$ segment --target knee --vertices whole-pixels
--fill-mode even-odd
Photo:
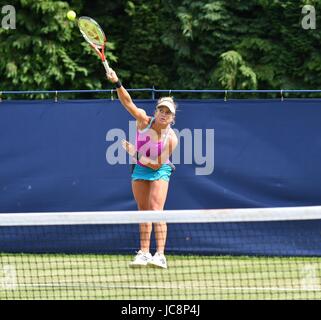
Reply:
[[[167,227],[167,223],[164,221],[165,222],[160,222],[154,223],[155,229],[158,230],[156,229],[163,231],[163,232],[166,231]]]
[[[163,210],[163,206],[159,203],[156,201],[151,201],[149,205],[149,210],[156,211]]]
[[[149,210],[148,205],[143,203],[144,204],[139,204],[138,202],[137,206],[139,211],[144,211]]]
[[[152,229],[153,224],[151,223],[141,223],[140,226],[140,231],[143,232],[150,232]]]

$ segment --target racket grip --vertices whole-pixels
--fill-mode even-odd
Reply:
[[[107,60],[106,60],[102,61],[102,62],[105,68],[107,74],[111,73],[110,72],[110,68],[108,63]]]
[[[175,171],[176,169],[175,165],[171,162],[170,162],[167,164],[171,167],[172,171]]]

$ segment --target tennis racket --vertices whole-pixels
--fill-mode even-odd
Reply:
[[[89,17],[83,16],[78,19],[78,24],[80,31],[84,38],[91,46],[97,54],[101,59],[104,66],[107,74],[109,74],[110,70],[110,68],[105,56],[105,47],[107,40],[105,35],[103,31],[97,22],[91,18]]]

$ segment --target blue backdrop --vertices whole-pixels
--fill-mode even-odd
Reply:
[[[179,109],[175,127],[179,133],[201,128],[203,154],[214,158],[214,171],[208,175],[196,175],[196,168],[204,167],[194,157],[191,164],[178,164],[171,181],[166,209],[232,208],[320,205],[321,157],[321,100],[244,100],[240,101],[204,100],[178,100]],[[129,164],[112,165],[106,161],[106,152],[115,142],[106,140],[107,133],[114,129],[123,130],[128,135],[130,116],[117,101],[101,100],[83,100],[75,101],[3,101],[0,106],[0,212],[70,211],[137,210],[131,192]],[[136,100],[136,104],[152,115],[156,102],[151,100]],[[186,156],[193,156],[196,148],[196,137],[192,135],[192,148]],[[180,155],[183,160],[185,143],[185,139],[181,138]],[[214,134],[208,136],[206,146],[206,130]],[[216,248],[209,243],[209,251]],[[321,230],[315,229],[316,237]],[[220,243],[220,251],[225,250]]]
[[[306,100],[274,101],[268,100],[252,101],[178,100],[179,108],[175,126],[181,133],[184,128],[203,130],[203,151],[205,152],[205,129],[214,130],[214,141],[210,141],[214,146],[214,170],[211,175],[195,175],[195,169],[202,166],[195,163],[176,165],[177,169],[172,179],[166,209],[226,208],[235,207],[264,207],[321,204],[320,182],[321,178],[321,125],[321,100]],[[114,143],[106,140],[107,132],[115,128],[123,129],[128,135],[130,116],[117,101],[91,100],[83,101],[54,102],[50,101],[4,101],[0,105],[0,212],[59,211],[124,210],[136,210],[131,192],[129,164],[111,165],[106,162],[106,150]],[[150,114],[154,111],[155,101],[135,101]]]

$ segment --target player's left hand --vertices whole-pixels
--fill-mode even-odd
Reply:
[[[134,145],[125,140],[122,140],[122,147],[133,157],[135,155],[136,151],[136,149]]]

